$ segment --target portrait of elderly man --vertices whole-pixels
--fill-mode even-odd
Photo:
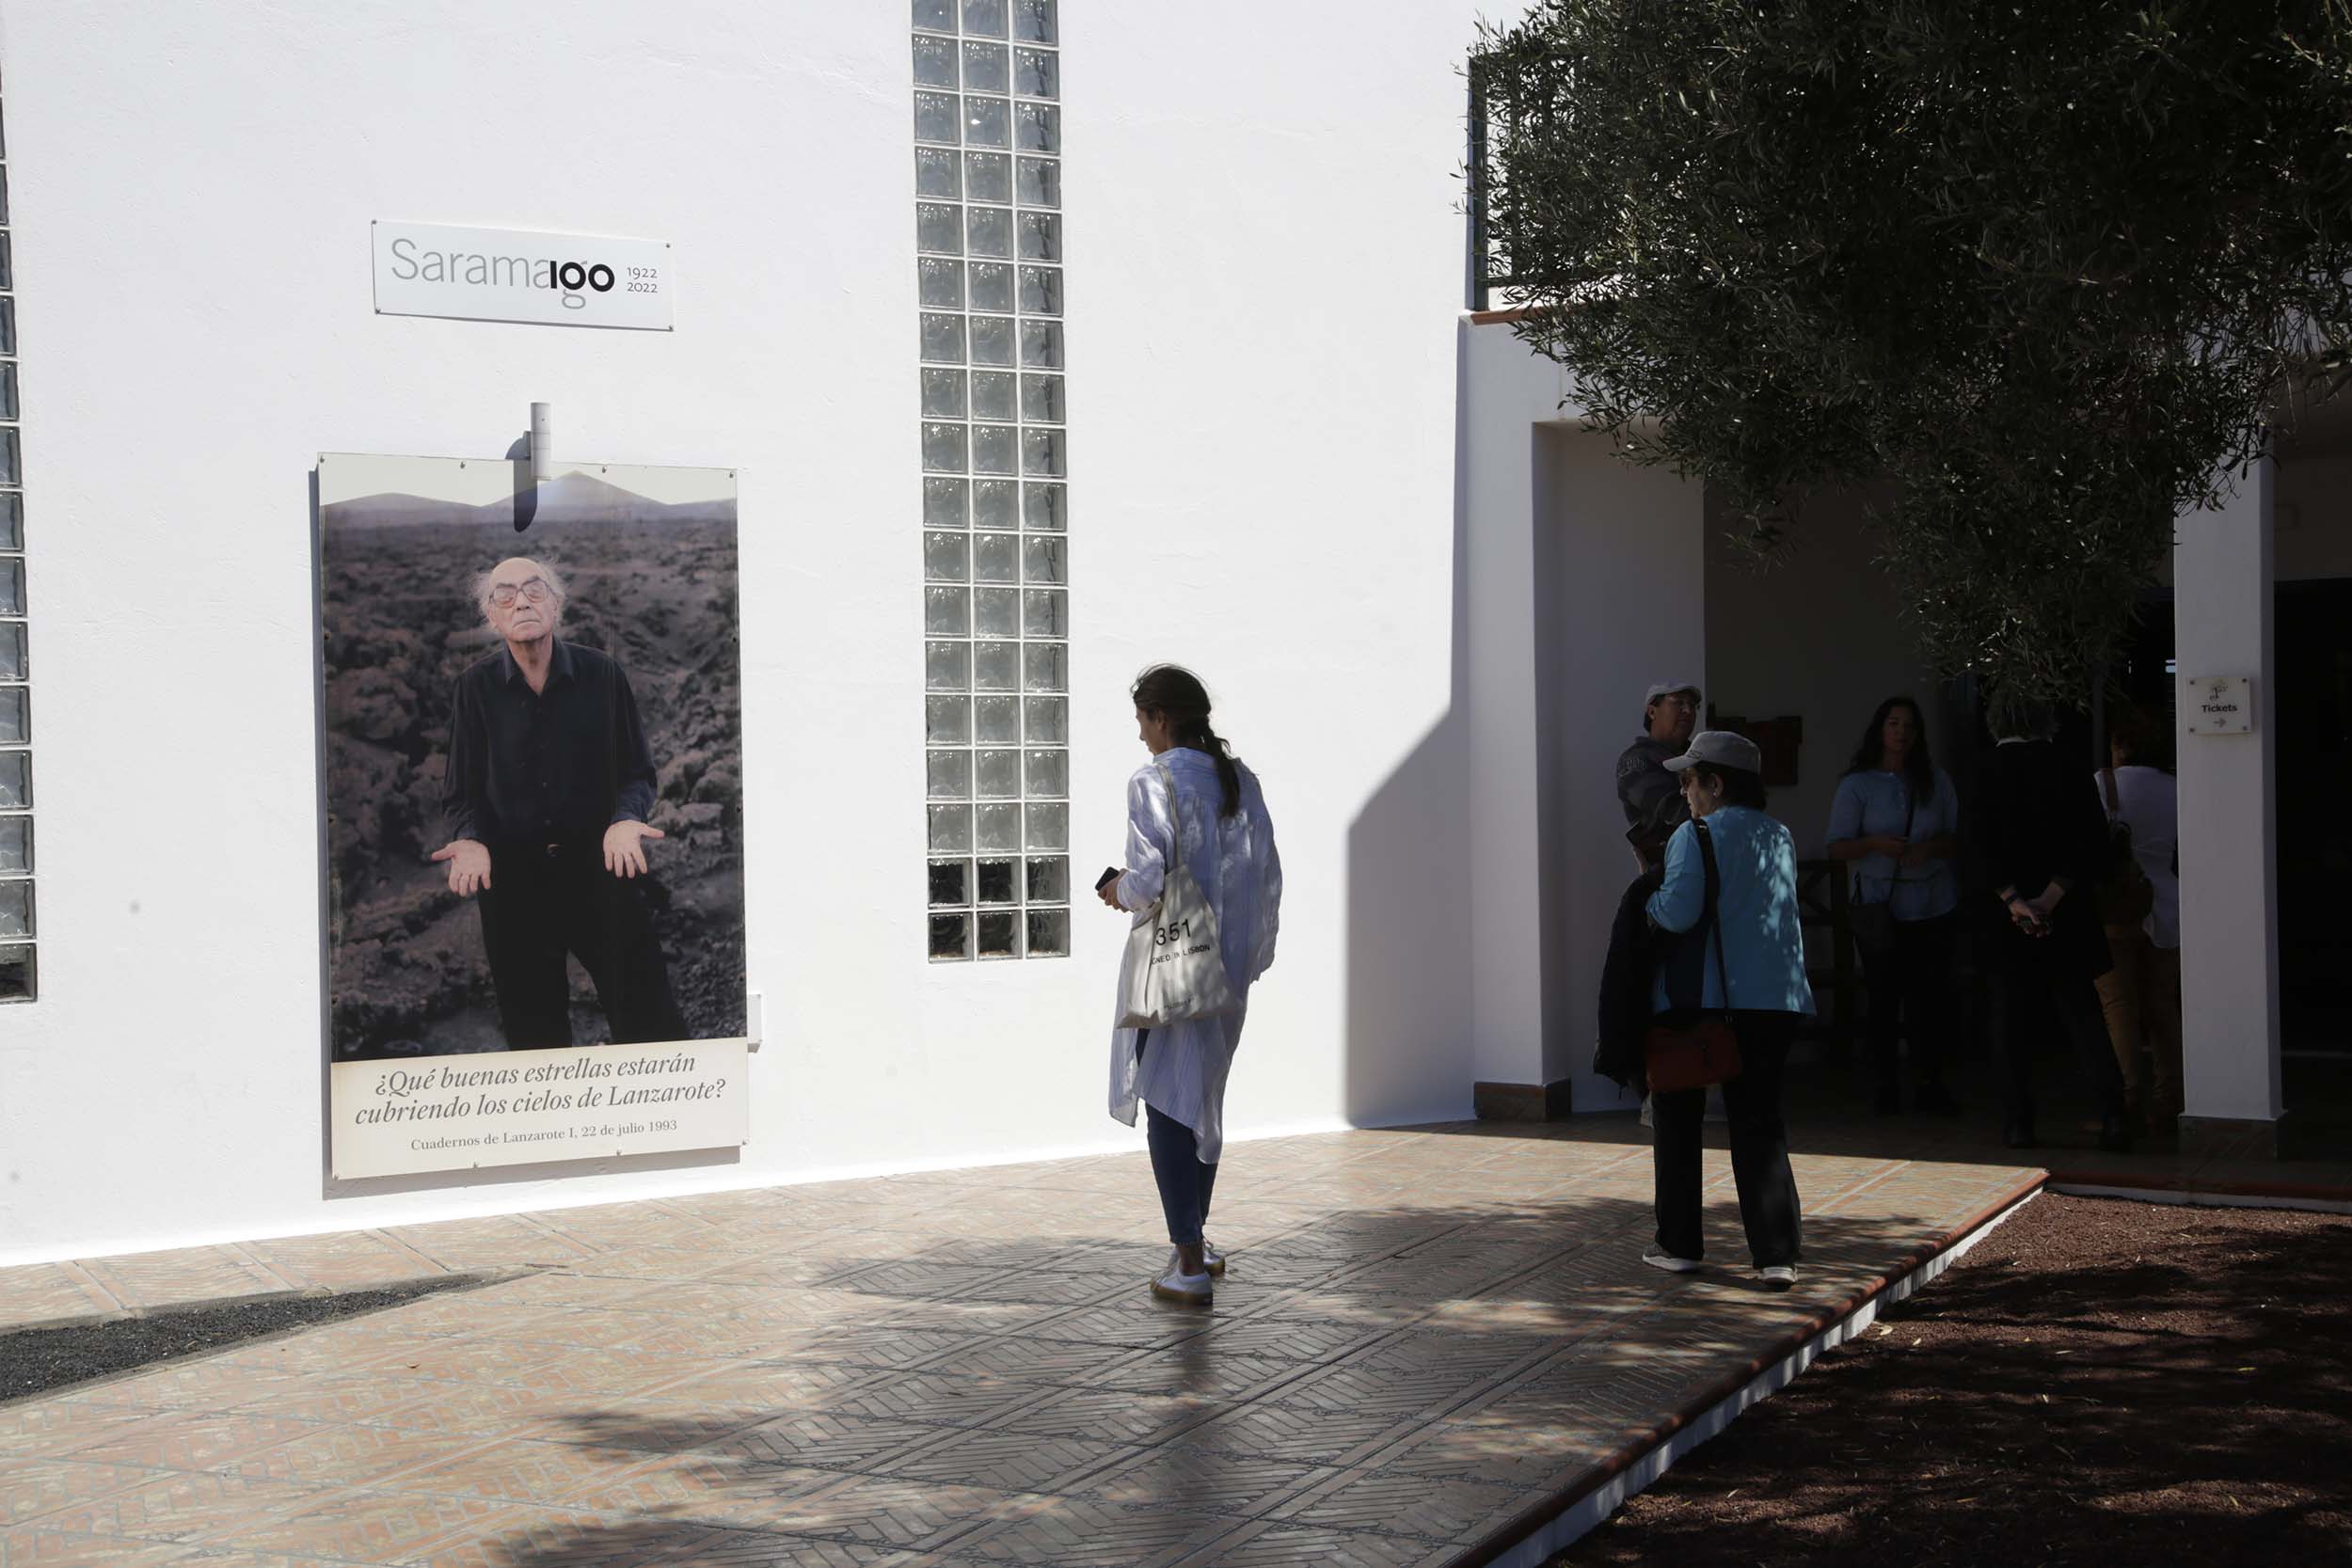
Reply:
[[[560,638],[565,586],[552,564],[521,557],[501,561],[475,580],[475,602],[502,645],[464,671],[454,685],[443,802],[449,842],[430,858],[445,865],[451,892],[479,900],[482,936],[505,1043],[512,1050],[573,1044],[566,957],[576,957],[593,982],[615,1044],[675,1040],[686,1035],[638,879],[648,874],[646,844],[665,836],[645,820],[655,804],[657,773],[634,696],[622,668],[607,654]]]

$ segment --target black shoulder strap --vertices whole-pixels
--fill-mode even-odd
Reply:
[[[1710,832],[1704,820],[1694,818],[1692,824],[1701,850],[1705,880],[1705,887],[1702,921],[1708,926],[1710,948],[1717,966],[1724,1007],[1727,1010],[1731,1005],[1726,964],[1724,956],[1720,916],[1720,874]],[[1703,986],[1700,999],[1703,1006]]]

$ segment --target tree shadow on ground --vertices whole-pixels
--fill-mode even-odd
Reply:
[[[1577,1565],[1671,1560],[1693,1568],[1788,1561],[1948,1564],[2122,1560],[2265,1564],[2344,1560],[2352,1544],[2352,1508],[2342,1490],[2352,1450],[2352,1219],[2275,1211],[2214,1211],[2045,1196],[2002,1227],[1931,1290],[1890,1312],[1876,1332],[1820,1359],[1807,1377],[1738,1423],[1652,1493],[1560,1560]]]
[[[1638,1262],[1653,1219],[1645,1197],[1569,1195],[1475,1205],[1392,1198],[1379,1208],[1342,1209],[1237,1248],[1214,1310],[1158,1308],[1143,1297],[1133,1239],[1092,1233],[907,1238],[896,1232],[803,1270],[804,1287],[872,1298],[862,1321],[810,1330],[763,1327],[793,1299],[768,1267],[731,1307],[707,1289],[730,1270],[613,1306],[644,1316],[649,1341],[689,1324],[729,1360],[723,1369],[649,1394],[549,1408],[532,1437],[590,1448],[614,1460],[617,1481],[557,1500],[581,1515],[491,1534],[467,1550],[510,1568],[663,1561],[857,1563],[897,1549],[968,1548],[1023,1562],[1142,1560],[1200,1530],[1201,1546],[1338,1476],[1361,1470],[1363,1481],[1318,1522],[1461,1550],[1730,1372],[1803,1318],[1910,1252],[1934,1227],[1919,1218],[1829,1216],[1808,1224],[1808,1255],[1824,1260],[1803,1296],[1769,1296],[1736,1269],[1670,1277]],[[791,1191],[730,1196],[731,1226],[793,1213]],[[1726,1188],[1708,1214],[1712,1238],[1736,1252],[1739,1224]]]

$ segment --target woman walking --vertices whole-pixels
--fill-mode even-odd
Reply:
[[[1801,1214],[1781,1107],[1784,1070],[1799,1018],[1814,1013],[1814,1001],[1805,976],[1792,835],[1767,813],[1759,751],[1754,742],[1730,732],[1701,732],[1668,768],[1678,773],[1691,817],[1669,840],[1663,884],[1648,900],[1649,920],[1662,931],[1689,934],[1655,969],[1652,1010],[1728,1014],[1739,1050],[1740,1069],[1723,1085],[1739,1205],[1754,1265],[1769,1289],[1790,1289],[1801,1252]],[[1705,1089],[1653,1093],[1657,1237],[1643,1261],[1673,1273],[1697,1269],[1702,1259],[1701,1150]]]
[[[1134,1126],[1138,1100],[1146,1106],[1150,1154],[1172,1247],[1168,1265],[1152,1283],[1154,1297],[1204,1307],[1212,1301],[1212,1276],[1224,1274],[1225,1260],[1205,1240],[1204,1227],[1221,1153],[1224,1089],[1244,1023],[1248,988],[1274,959],[1281,887],[1279,857],[1259,782],[1214,731],[1209,696],[1196,675],[1173,665],[1147,670],[1131,689],[1139,736],[1152,758],[1128,781],[1126,867],[1098,889],[1105,904],[1145,917],[1160,899],[1171,857],[1189,869],[1216,921],[1222,967],[1238,1005],[1232,1011],[1145,1030],[1114,1027],[1108,1100],[1113,1117]]]
[[[1864,956],[1867,1007],[1867,1035],[1875,1078],[1875,1108],[1880,1115],[1897,1115],[1903,1109],[1898,1041],[1909,1041],[1915,1110],[1950,1116],[1960,1108],[1941,1078],[1955,1006],[1952,984],[1959,903],[1957,797],[1951,780],[1931,759],[1921,709],[1911,697],[1895,695],[1879,705],[1836,790],[1828,829],[1828,856],[1853,864],[1852,926]]]

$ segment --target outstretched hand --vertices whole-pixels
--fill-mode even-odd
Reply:
[[[491,883],[491,859],[486,847],[479,841],[457,838],[430,856],[432,863],[448,863],[448,887],[460,897],[489,890]]]
[[[625,820],[612,823],[603,837],[603,859],[606,869],[617,878],[631,879],[648,873],[649,867],[644,845],[647,840],[658,841],[667,836],[663,832],[641,821]]]

